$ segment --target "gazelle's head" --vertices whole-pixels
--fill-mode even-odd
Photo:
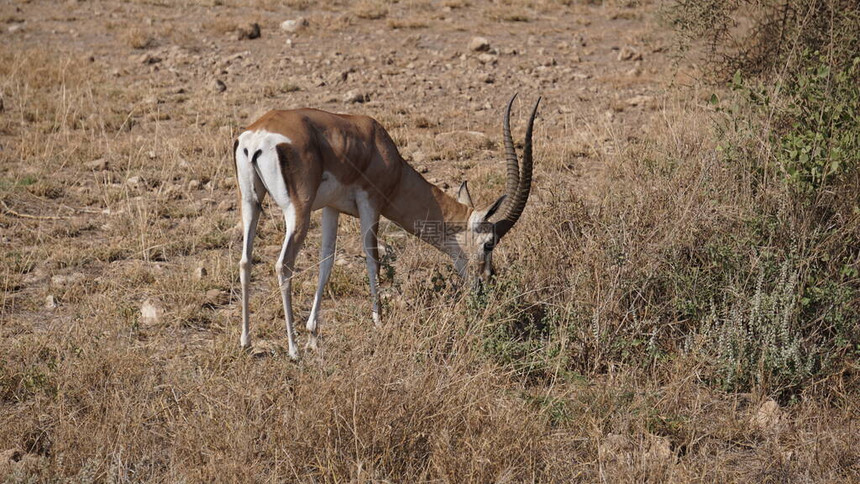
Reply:
[[[522,213],[527,201],[531,187],[533,162],[532,155],[532,129],[541,98],[537,100],[530,116],[524,140],[522,166],[520,166],[510,131],[510,112],[516,93],[507,104],[503,122],[503,129],[507,175],[505,193],[486,209],[475,209],[466,181],[461,184],[458,194],[458,201],[472,209],[466,227],[459,235],[460,254],[455,259],[455,265],[460,273],[472,281],[487,282],[494,274],[492,252],[501,239],[516,223]]]

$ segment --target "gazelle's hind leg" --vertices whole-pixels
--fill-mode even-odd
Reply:
[[[257,224],[262,210],[261,204],[266,194],[265,188],[262,182],[255,172],[245,163],[241,163],[245,158],[239,158],[238,147],[237,143],[236,161],[241,203],[241,214],[243,229],[243,237],[242,252],[239,266],[242,302],[241,300],[242,323],[240,343],[243,348],[248,348],[250,344],[249,325],[249,289],[252,261],[252,253]]]
[[[338,224],[339,212],[335,209],[326,206],[322,211],[321,225],[322,235],[320,254],[320,269],[317,289],[315,295],[310,315],[307,322],[306,327],[310,334],[307,347],[315,349],[317,347],[318,325],[318,319],[322,296],[331,273],[334,261],[336,246],[336,239]]]
[[[289,356],[293,359],[298,358],[298,350],[295,342],[294,325],[294,320],[291,301],[291,280],[294,273],[295,259],[303,244],[308,229],[309,211],[305,210],[298,210],[295,204],[289,203],[283,207],[286,229],[284,244],[276,265],[276,270],[283,302],[288,340]]]
[[[366,196],[357,196],[357,203],[360,221],[360,225],[361,235],[366,256],[372,304],[372,315],[374,324],[378,326],[381,322],[378,289],[379,257],[378,256],[378,240],[377,233],[380,215],[378,209],[368,200]]]
[[[243,239],[242,254],[239,262],[242,305],[242,328],[241,332],[240,343],[243,348],[247,348],[250,346],[249,325],[249,287],[252,261],[253,239],[254,239],[261,209],[258,203],[252,200],[242,200]]]

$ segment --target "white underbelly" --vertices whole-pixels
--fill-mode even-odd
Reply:
[[[356,188],[342,184],[332,175],[328,173],[324,173],[322,182],[317,190],[317,193],[312,206],[312,210],[316,211],[324,207],[332,207],[343,213],[355,216],[358,216],[358,211],[356,203]]]

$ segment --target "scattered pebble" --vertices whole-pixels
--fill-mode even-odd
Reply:
[[[486,52],[490,50],[490,44],[487,38],[481,37],[473,37],[469,43],[469,50],[476,52]]]
[[[199,266],[195,269],[194,276],[195,274],[195,279],[200,280],[201,280],[207,276],[208,274],[207,268],[203,266]]]
[[[142,188],[143,184],[143,179],[139,176],[131,176],[133,177],[129,177],[126,181],[126,185],[130,188],[133,189],[137,189]]]
[[[216,79],[212,82],[211,87],[212,91],[216,92],[221,93],[227,90],[227,86],[226,85],[223,81],[219,79]]]
[[[296,19],[290,19],[283,21],[280,25],[281,30],[292,33],[301,30],[309,25],[308,19],[300,17]]]
[[[140,306],[141,319],[141,323],[145,325],[152,325],[156,324],[160,321],[163,311],[156,301],[148,299]]]
[[[626,47],[621,48],[618,54],[617,59],[620,61],[638,61],[644,59],[640,51],[628,46],[624,46]]]
[[[346,93],[343,98],[343,102],[350,104],[351,103],[367,103],[370,99],[370,95],[364,92],[353,90]]]
[[[45,308],[48,309],[55,309],[58,307],[58,303],[56,297],[53,295],[48,295],[45,300]]]
[[[237,29],[237,40],[256,39],[261,37],[261,29],[259,23],[252,23],[248,25]]]

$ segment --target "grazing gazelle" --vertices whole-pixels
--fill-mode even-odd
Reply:
[[[242,321],[241,346],[249,347],[249,285],[253,241],[263,199],[267,192],[283,212],[286,229],[285,240],[275,267],[283,301],[290,357],[297,357],[291,299],[291,281],[296,257],[307,235],[311,212],[322,209],[322,236],[319,280],[307,326],[311,334],[308,346],[316,346],[318,316],[322,295],[332,269],[339,213],[345,213],[359,218],[369,277],[374,324],[379,322],[377,227],[381,215],[450,256],[457,271],[465,278],[487,279],[493,275],[492,250],[520,217],[529,195],[532,177],[532,129],[540,99],[535,103],[526,131],[521,170],[510,131],[510,112],[515,94],[508,103],[504,116],[503,128],[507,170],[506,193],[485,210],[475,209],[465,181],[459,188],[458,198],[454,199],[427,181],[402,158],[387,131],[371,117],[335,114],[313,109],[282,110],[270,111],[248,127],[233,145],[240,194],[244,238],[240,266],[242,301]],[[494,222],[489,220],[498,212],[502,215]]]

